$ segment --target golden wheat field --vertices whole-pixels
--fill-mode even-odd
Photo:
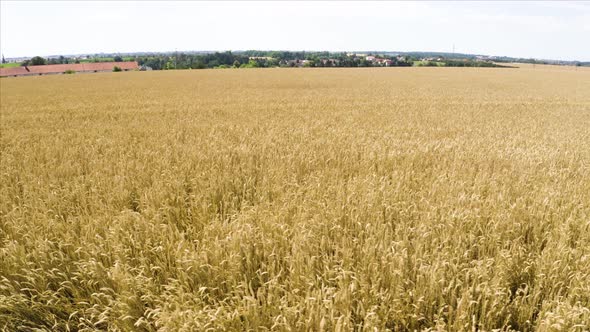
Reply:
[[[589,331],[590,322],[590,70],[538,66],[515,69],[461,68],[283,69],[172,71],[65,75],[1,79],[0,300],[0,330],[16,331]]]

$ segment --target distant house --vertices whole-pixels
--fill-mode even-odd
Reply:
[[[335,67],[339,65],[340,61],[337,59],[322,59],[320,60],[323,66],[331,67]]]
[[[310,61],[306,60],[294,59],[296,60],[288,60],[286,63],[287,66],[294,67],[302,67],[307,63]]]
[[[378,62],[380,64],[389,67],[387,66],[391,66],[393,65],[393,61],[389,59],[379,59]]]
[[[377,59],[376,58],[375,56],[366,56],[366,61],[373,62]]]
[[[34,76],[43,75],[62,74],[66,72],[86,73],[101,72],[111,72],[116,65],[118,67],[123,71],[137,70],[139,68],[137,62],[132,61],[130,62],[113,62],[91,63],[69,64],[44,65],[32,66],[26,66],[7,68],[0,68],[0,77],[17,76]]]
[[[286,65],[290,67],[294,67],[298,65],[298,60],[283,60],[282,63],[284,65]]]

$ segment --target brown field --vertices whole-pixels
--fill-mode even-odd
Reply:
[[[13,331],[204,331],[211,330],[342,331],[346,330],[439,331],[588,331],[590,316],[590,70],[537,66],[517,69],[463,68],[305,69],[205,70],[86,74],[1,79],[0,266],[0,330]]]

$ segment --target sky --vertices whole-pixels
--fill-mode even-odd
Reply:
[[[252,50],[381,51],[427,51],[450,52],[466,53],[544,59],[573,60],[590,61],[590,2],[549,2],[436,2],[272,1],[251,2],[157,1],[117,2],[113,1],[20,1],[0,0],[0,52],[7,58],[11,57],[154,51]]]

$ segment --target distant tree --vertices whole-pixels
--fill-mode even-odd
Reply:
[[[46,59],[39,56],[34,56],[30,61],[30,65],[45,65],[47,63]]]
[[[216,59],[215,60],[209,61],[207,64],[207,65],[209,68],[213,68],[222,64]]]
[[[120,67],[116,66],[113,67],[113,72],[121,72],[122,70]]]
[[[4,55],[2,55],[2,64],[8,63],[7,62],[5,59]]]
[[[80,62],[79,58],[78,60],[77,58],[75,61],[76,64],[79,64]]]
[[[202,69],[206,68],[206,67],[205,63],[201,60],[199,59],[193,66],[192,68],[195,69]]]
[[[272,58],[267,61],[267,67],[278,67],[280,65],[279,60],[275,58]]]
[[[256,61],[252,59],[253,60],[249,60],[248,63],[245,63],[241,64],[239,68],[255,68],[259,67],[259,63]]]
[[[123,58],[121,56],[117,55],[113,58],[114,62],[123,62]]]
[[[238,68],[240,67],[240,62],[237,60],[236,59],[233,63],[233,67]]]

